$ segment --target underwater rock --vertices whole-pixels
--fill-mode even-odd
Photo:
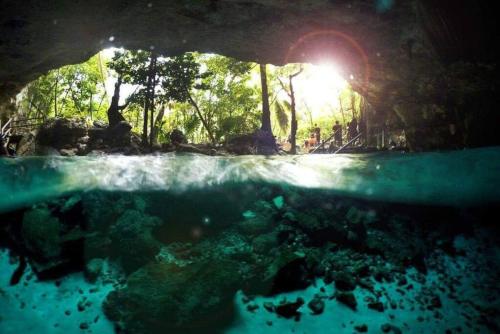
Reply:
[[[104,261],[103,260],[98,258],[94,258],[85,264],[85,268],[84,273],[86,279],[90,282],[95,282],[101,273],[103,268]]]
[[[82,194],[82,199],[83,211],[85,212],[86,220],[90,230],[97,231],[106,231],[110,225],[117,221],[120,216],[127,210],[133,210],[141,212],[144,212],[148,204],[143,196],[130,193],[117,193],[95,192],[90,192]]]
[[[339,302],[347,306],[353,310],[356,310],[357,306],[357,302],[355,297],[353,293],[351,292],[347,292],[337,291],[334,296],[338,302]]]
[[[62,228],[61,223],[57,217],[52,216],[51,211],[46,207],[38,207],[25,212],[22,223],[22,234],[26,243],[26,247],[32,252],[41,258],[47,260],[59,256],[61,251],[61,240],[60,236]]]
[[[86,297],[82,297],[78,302],[77,304],[77,308],[78,312],[82,312],[84,311],[91,306],[92,306],[92,302]]]
[[[67,233],[63,224],[58,217],[54,216],[49,208],[45,206],[41,206],[26,211],[23,216],[21,230],[21,239],[17,242],[22,242],[28,253],[29,262],[32,267],[39,278],[48,278],[62,275],[67,271],[71,271],[79,266],[79,257],[81,253],[81,249],[76,234]]]
[[[415,231],[419,224],[406,217],[395,216],[397,217],[391,217],[382,225],[374,226],[366,236],[365,243],[367,249],[371,252],[381,254],[392,263],[405,266],[413,264],[418,269],[424,271],[425,264],[421,263],[426,249],[425,240],[418,235]]]
[[[300,297],[298,297],[295,302],[290,302],[285,300],[281,302],[276,306],[275,311],[278,315],[287,319],[293,318],[298,319],[296,318],[300,316],[300,314],[297,310],[304,304],[304,300]]]
[[[442,303],[440,297],[437,295],[436,295],[432,297],[429,303],[428,308],[430,310],[432,310],[436,308],[440,308],[442,307]]]
[[[384,333],[400,334],[403,332],[399,328],[393,325],[387,323],[382,325],[381,326],[381,331]]]
[[[163,223],[159,218],[147,215],[142,212],[135,210],[127,210],[119,217],[115,224],[112,225],[109,232],[109,236],[112,242],[111,249],[112,254],[118,257],[124,270],[128,273],[130,273],[152,260],[156,254],[160,251],[161,244],[152,236],[151,230]]]
[[[317,315],[323,313],[325,307],[325,303],[320,296],[316,296],[307,304],[308,308],[312,311],[312,314]]]
[[[261,293],[272,295],[280,293],[304,289],[312,284],[312,273],[308,270],[306,260],[303,254],[296,252],[292,252],[284,250],[280,252],[277,258],[264,268],[266,268],[265,276],[262,280],[261,287],[269,286],[269,291],[261,290]]]
[[[362,325],[358,325],[354,326],[355,330],[358,332],[363,333],[368,332],[368,326],[365,324],[360,324]]]
[[[274,198],[273,199],[273,203],[278,210],[281,210],[283,208],[284,204],[284,199],[281,195]]]
[[[274,303],[270,302],[264,302],[263,305],[264,309],[268,310],[267,311],[271,313],[275,312],[275,307]]]
[[[245,220],[238,223],[238,228],[241,232],[242,233],[246,235],[259,235],[268,232],[270,228],[270,220],[260,217],[254,217],[256,218],[245,219]]]
[[[376,301],[368,303],[368,308],[375,310],[379,312],[383,312],[384,310],[384,304],[379,301]]]
[[[351,274],[349,274],[345,272],[334,272],[333,275],[333,279],[335,283],[335,287],[339,290],[344,291],[353,291],[356,287],[356,283]]]
[[[243,267],[247,263],[253,262],[255,254],[254,253],[248,239],[242,235],[231,230],[221,233],[221,235],[213,238],[204,240],[193,246],[191,253],[200,255],[202,259],[216,258],[217,259],[225,259],[239,261]]]
[[[246,308],[249,312],[254,312],[260,307],[257,304],[252,302],[253,303],[249,303]]]
[[[252,240],[252,245],[255,253],[260,254],[264,254],[268,252],[273,248],[277,246],[278,246],[278,233],[275,231],[273,232],[257,236]]]
[[[230,261],[222,259],[209,259],[181,266],[171,263],[151,263],[138,270],[129,276],[126,286],[110,293],[107,297],[104,306],[105,313],[111,320],[123,324],[127,332],[133,334],[152,333],[152,334],[169,332],[177,330],[181,331],[198,328],[208,328],[213,325],[222,325],[233,318],[233,298],[241,283],[241,277],[237,274],[240,264],[236,261]]]
[[[17,268],[14,271],[11,276],[9,283],[12,287],[12,285],[17,285],[21,280],[24,274],[27,267],[27,263],[25,257],[20,256],[22,257],[19,258],[19,263]],[[2,295],[2,290],[0,287],[0,295]]]

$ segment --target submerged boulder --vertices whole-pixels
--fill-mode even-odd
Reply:
[[[23,216],[21,231],[18,242],[24,247],[28,256],[30,264],[34,271],[40,279],[48,279],[62,276],[66,273],[75,270],[81,269],[83,249],[81,241],[84,236],[76,226],[70,226],[70,222],[66,221],[62,215],[58,215],[46,206],[39,206],[25,212]]]
[[[140,211],[134,210],[127,210],[119,217],[115,224],[111,226],[109,236],[112,242],[112,254],[119,257],[123,268],[126,272],[130,273],[152,260],[156,254],[160,251],[160,243],[152,236],[151,232],[152,228],[161,225],[162,221],[156,217],[150,216]]]
[[[53,259],[59,256],[61,252],[61,237],[60,237],[62,228],[61,223],[57,217],[52,216],[51,211],[46,207],[40,207],[29,210],[24,214],[22,224],[22,236],[24,237],[26,248],[42,260],[48,260]]]
[[[174,263],[164,263],[159,261],[149,264],[135,272],[128,279],[126,287],[110,293],[104,304],[104,311],[109,318],[117,323],[122,324],[124,331],[128,333],[169,333],[176,332],[185,333],[198,328],[206,329],[225,324],[233,318],[233,304],[234,296],[240,284],[240,277],[237,273],[239,265],[237,261],[211,259],[207,261],[193,263],[182,266]]]

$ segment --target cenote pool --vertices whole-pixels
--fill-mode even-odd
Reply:
[[[499,288],[500,263],[497,220],[500,198],[500,147],[459,151],[413,154],[392,152],[361,155],[334,155],[212,157],[187,154],[140,156],[39,157],[0,159],[0,333],[354,333],[494,333],[500,330]]]

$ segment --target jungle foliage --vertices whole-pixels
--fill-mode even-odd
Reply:
[[[31,83],[22,91],[19,106],[19,113],[22,117],[29,118],[70,117],[78,117],[83,118],[101,120],[105,119],[106,111],[109,104],[105,87],[105,83],[108,73],[106,66],[103,62],[100,53],[82,64],[66,66],[56,70],[51,71]]]
[[[96,120],[106,122],[112,94],[111,88],[118,80],[121,84],[121,103],[126,105],[122,113],[135,132],[143,135],[143,141],[150,144],[167,142],[170,131],[180,129],[191,142],[209,142],[216,145],[237,136],[250,133],[260,128],[262,120],[262,89],[258,64],[238,61],[227,57],[209,54],[188,53],[175,57],[165,57],[150,51],[137,51],[115,50],[112,58],[101,52],[82,64],[66,66],[49,72],[28,85],[20,95],[19,102],[20,115],[25,118],[49,118],[54,117],[85,118],[89,124]],[[302,68],[309,65],[292,64],[282,67],[266,66],[272,132],[282,143],[290,138],[291,131],[295,129],[298,146],[307,138],[316,123],[328,134],[335,120],[339,120],[344,125],[360,112],[363,103],[360,96],[347,87],[337,96],[332,95],[333,103],[320,113],[309,107],[301,91],[291,90],[297,80],[302,80]],[[298,129],[293,128],[292,121],[295,116]]]

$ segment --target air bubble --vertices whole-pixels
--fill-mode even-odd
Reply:
[[[110,36],[108,40],[111,42],[112,42],[116,39],[115,38],[114,36]]]

